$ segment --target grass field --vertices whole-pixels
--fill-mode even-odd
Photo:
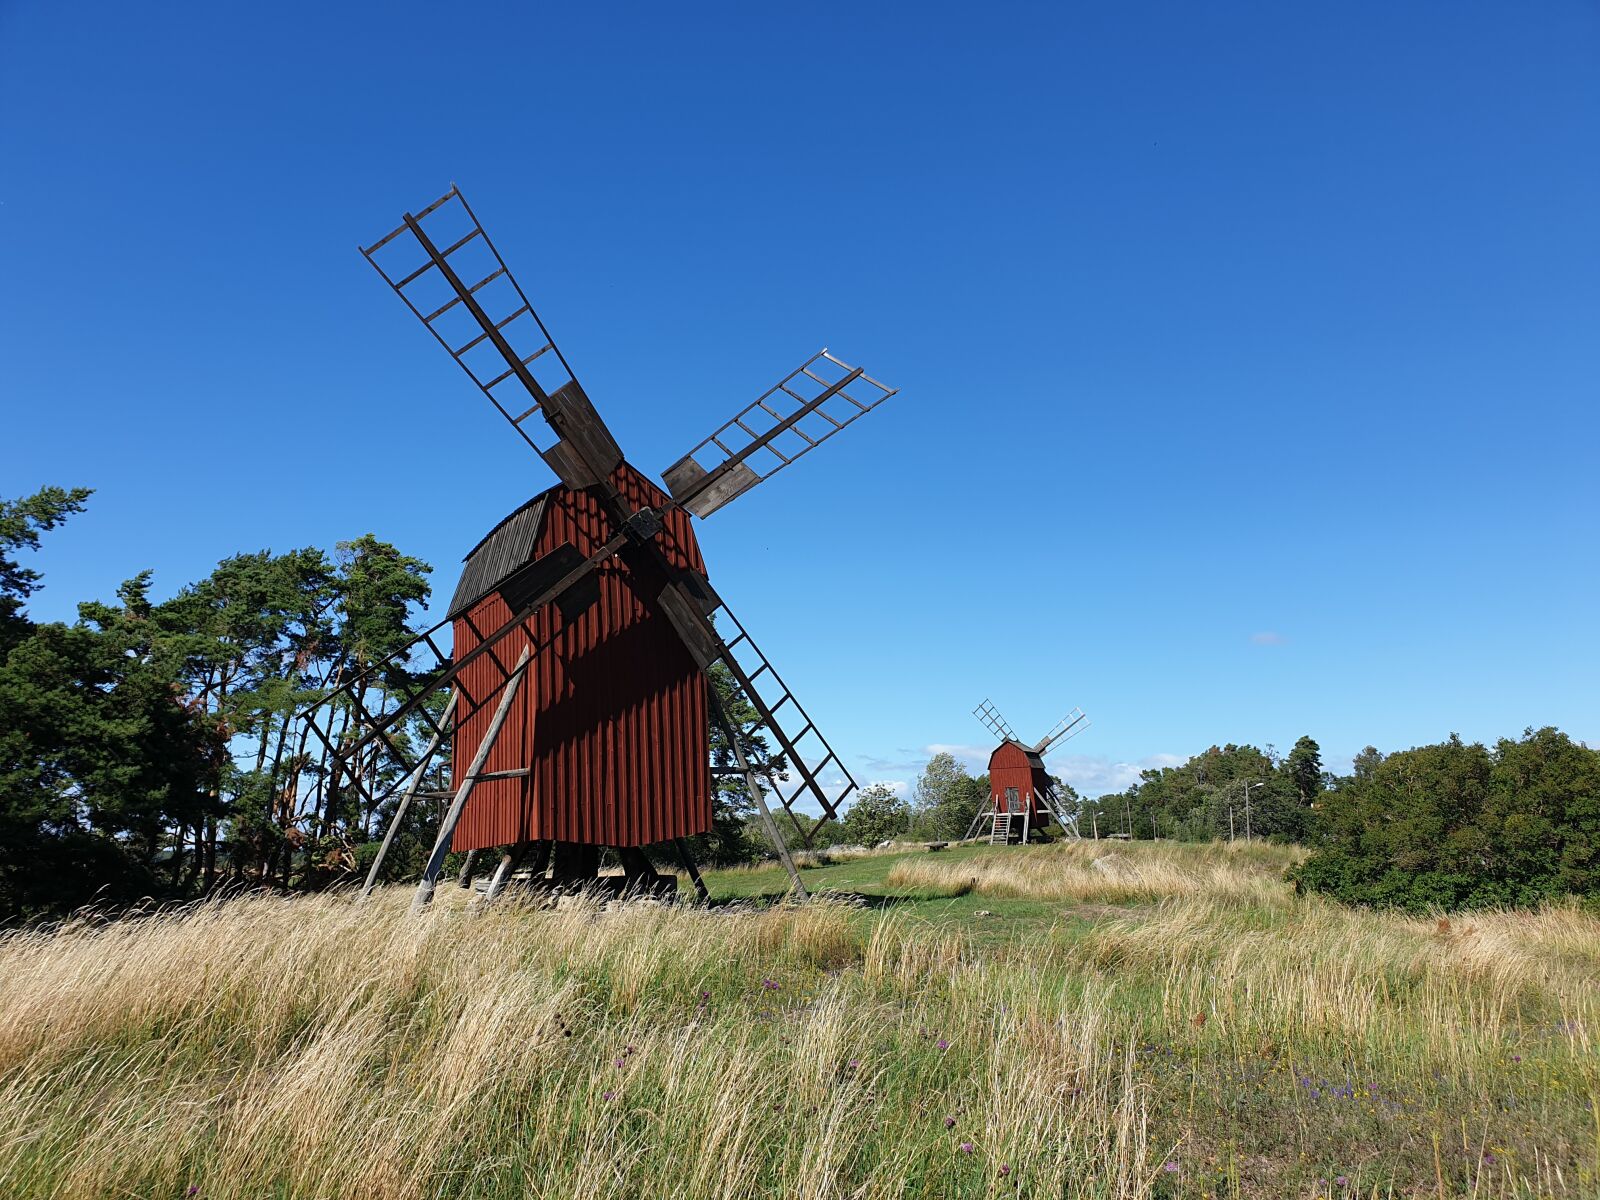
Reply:
[[[0,938],[0,1197],[764,1197],[1595,1196],[1600,1193],[1600,920],[1568,910],[1416,920],[1298,899],[1279,881],[1292,853],[1267,847],[1090,844],[875,855],[807,869],[808,887],[838,897],[802,908],[765,905],[783,886],[771,868],[710,874],[716,905],[538,908],[512,900],[481,911],[452,887],[424,919],[407,919],[404,888],[357,906],[348,895],[237,898],[172,914]]]

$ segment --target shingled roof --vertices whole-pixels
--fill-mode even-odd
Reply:
[[[550,490],[534,497],[511,513],[492,529],[464,558],[464,567],[446,616],[453,620],[491,592],[532,558]]]

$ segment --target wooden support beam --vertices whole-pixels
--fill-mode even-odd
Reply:
[[[412,904],[412,912],[419,912],[431,904],[437,880],[449,852],[455,828],[501,729],[527,670],[531,650],[525,647],[506,684],[486,735],[480,744],[446,814]]]
[[[523,841],[505,851],[491,879],[484,895],[483,903],[488,904],[493,902],[499,895],[510,878],[520,867],[523,860],[534,843],[530,841]]]
[[[374,887],[382,864],[404,817],[416,794],[426,769],[442,740],[441,731],[448,725],[459,699],[460,691],[452,691],[451,697],[438,724],[438,728],[431,738],[421,758],[408,779],[401,800],[391,821],[369,871],[359,897],[363,900],[369,896]]]
[[[674,839],[674,844],[682,864],[689,876],[699,896],[702,901],[710,901],[709,892],[698,870],[686,840],[682,837]]]

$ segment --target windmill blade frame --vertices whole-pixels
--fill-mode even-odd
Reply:
[[[992,733],[1003,741],[1018,741],[1016,735],[999,711],[987,697],[973,711],[973,715],[977,717]]]
[[[859,787],[841,759],[743,625],[719,596],[710,620],[714,628],[716,616],[724,616],[738,633],[730,642],[717,634],[723,662],[761,718],[752,732],[769,731],[778,743],[786,769],[782,772],[765,772],[767,783],[795,823],[808,847],[812,846],[813,832],[800,826],[795,804],[808,794],[823,811],[819,824],[837,818],[842,805]],[[831,786],[824,776],[830,765],[839,775],[842,783]]]
[[[1042,738],[1033,746],[1034,752],[1042,756],[1053,746],[1063,741],[1071,739],[1088,727],[1086,715],[1081,708],[1075,707]]]
[[[406,212],[399,226],[360,252],[509,423],[569,487],[581,488],[603,483],[622,460],[621,449],[594,408],[558,346],[459,189],[452,184],[451,190],[415,215]],[[451,235],[467,230],[441,249],[422,223],[431,218],[436,225],[452,217],[458,222]],[[380,251],[391,262],[400,247],[422,250],[424,258],[400,260],[405,274],[392,274],[380,260]],[[541,446],[525,426],[537,414],[557,436],[552,444]],[[457,268],[466,267],[475,254],[488,272],[469,285]],[[419,303],[431,287],[433,300]],[[441,303],[425,312],[424,307],[442,298]]]
[[[673,501],[701,519],[768,479],[898,392],[836,357],[825,347],[732,417],[662,473]]]

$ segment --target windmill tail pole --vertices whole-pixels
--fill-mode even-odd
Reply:
[[[478,747],[465,778],[461,782],[444,819],[428,862],[413,901],[411,911],[415,913],[424,910],[432,900],[437,880],[451,847],[454,830],[509,711],[526,671],[530,656],[530,648],[524,648],[503,692],[485,737]]]

